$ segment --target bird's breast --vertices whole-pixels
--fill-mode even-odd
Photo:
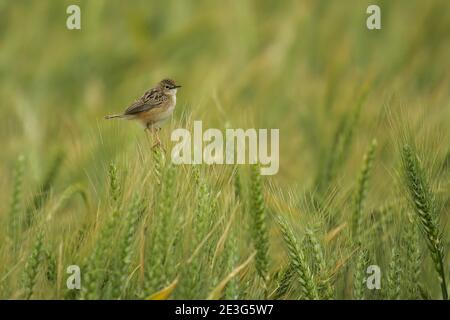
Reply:
[[[154,123],[165,120],[171,116],[175,108],[176,101],[176,97],[171,97],[168,101],[161,106],[156,107],[149,110],[145,112],[140,113],[138,116],[140,120],[146,124],[149,123]]]

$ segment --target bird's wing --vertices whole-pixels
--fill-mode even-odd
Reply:
[[[124,115],[131,115],[150,110],[154,108],[159,106],[169,98],[156,89],[151,89],[145,93],[142,97],[138,99],[131,105],[125,110]]]

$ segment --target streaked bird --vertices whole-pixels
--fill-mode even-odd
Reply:
[[[122,114],[118,114],[105,116],[105,119],[114,119],[114,118],[130,120],[137,120],[142,123],[146,131],[151,131],[156,137],[157,142],[154,146],[160,145],[160,141],[158,133],[162,125],[172,114],[175,108],[176,102],[176,95],[177,91],[181,86],[176,84],[174,80],[168,79],[164,79],[158,83],[155,87],[148,90],[139,98],[125,110]]]

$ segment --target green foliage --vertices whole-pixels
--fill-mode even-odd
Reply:
[[[377,144],[376,140],[373,140],[368,150],[364,156],[363,165],[358,177],[357,182],[357,188],[354,197],[354,208],[352,224],[353,236],[356,241],[360,241],[360,234],[363,224],[363,219],[364,203],[368,189],[368,184],[370,172],[373,164],[376,145]]]
[[[334,136],[334,141],[332,145],[332,148],[328,157],[328,161],[324,170],[324,177],[322,181],[319,185],[320,189],[327,188],[334,178],[339,169],[344,163],[348,156],[356,127],[359,119],[362,106],[367,94],[363,94],[360,98],[354,109],[345,116],[339,126]]]
[[[126,296],[126,291],[129,284],[130,270],[133,260],[135,252],[134,244],[140,219],[142,218],[142,214],[145,208],[140,197],[134,194],[131,205],[124,218],[124,227],[120,235],[117,250],[115,250],[115,254],[111,257],[112,261],[109,268],[111,269],[110,276],[108,280],[108,289],[112,298],[117,298]]]
[[[32,202],[31,206],[28,207],[27,212],[25,219],[25,226],[28,227],[34,222],[36,217],[36,213],[44,206],[48,199],[50,195],[51,188],[58,174],[63,161],[64,157],[62,153],[58,153],[54,158],[50,166],[39,187],[35,193]]]
[[[56,275],[57,271],[56,258],[49,250],[45,250],[44,254],[46,265],[46,276],[47,280],[53,284],[57,283],[56,282]]]
[[[289,265],[285,267],[280,278],[273,298],[276,299],[280,299],[284,297],[288,292],[290,288],[292,285],[292,280],[297,271],[294,265],[290,263]]]
[[[81,299],[99,299],[103,297],[103,289],[111,271],[115,272],[115,270],[108,270],[110,256],[113,249],[111,245],[114,239],[115,233],[120,223],[120,211],[116,210],[108,217],[101,230],[100,234],[95,242],[91,253],[87,258],[82,269],[84,274],[83,281],[83,286],[81,292]]]
[[[147,265],[148,271],[145,286],[146,293],[150,294],[155,291],[162,289],[164,285],[168,284],[168,275],[166,271],[167,265],[167,248],[169,243],[170,223],[173,212],[175,195],[174,190],[175,169],[172,165],[168,165],[165,169],[162,177],[161,188],[158,197],[159,199],[156,212],[154,217],[155,221],[155,225],[152,229],[153,235],[153,239],[149,253],[149,260]]]
[[[254,246],[256,250],[256,269],[259,275],[262,279],[265,285],[267,284],[269,273],[269,256],[268,252],[269,248],[269,244],[267,226],[267,217],[264,202],[264,198],[260,173],[260,167],[254,164],[251,168],[251,179],[252,183],[251,188],[251,207],[252,215],[251,219],[253,224],[253,236]]]
[[[118,179],[117,172],[117,168],[113,162],[111,162],[109,166],[109,173],[108,171],[109,176],[110,188],[110,192],[111,198],[114,204],[117,205],[120,199],[121,193],[121,188]]]
[[[23,201],[23,184],[24,164],[25,160],[24,156],[19,156],[16,162],[14,170],[14,175],[13,190],[11,198],[10,208],[9,215],[9,234],[13,241],[17,241],[17,236],[19,232]]]
[[[331,298],[333,295],[333,289],[331,283],[331,279],[327,278],[329,270],[325,259],[323,247],[317,238],[315,233],[313,229],[307,227],[305,235],[306,240],[304,245],[309,248],[310,254],[308,258],[311,269],[316,280],[319,293],[319,297],[320,296],[325,299]]]
[[[420,277],[422,265],[422,255],[420,247],[419,231],[416,224],[412,222],[406,224],[405,238],[405,242],[406,252],[404,253],[406,256],[405,271],[408,276],[403,279],[408,282],[407,287],[408,292],[406,297],[409,299],[420,299],[420,292],[419,288],[420,284]]]
[[[30,299],[34,292],[34,288],[36,283],[40,265],[41,265],[44,256],[43,245],[43,235],[41,231],[38,231],[37,237],[34,242],[31,252],[28,257],[26,261],[22,276],[22,287],[24,291],[24,299]]]
[[[284,241],[286,245],[288,250],[288,254],[291,262],[296,271],[301,288],[302,292],[302,297],[309,299],[319,299],[317,289],[313,275],[307,262],[305,258],[305,255],[297,240],[287,222],[280,218],[279,223]]]
[[[154,166],[155,178],[158,185],[160,185],[164,167],[165,163],[165,158],[164,154],[161,149],[162,148],[153,148],[152,152],[153,156]]]
[[[427,243],[441,287],[443,300],[447,300],[448,296],[446,284],[446,276],[444,266],[444,254],[441,233],[439,229],[438,218],[438,214],[434,195],[431,190],[423,170],[416,155],[411,147],[406,143],[402,150],[402,162],[405,181],[410,196],[411,204],[417,215],[417,220]]]
[[[366,250],[362,249],[363,250],[359,250],[356,261],[354,269],[353,280],[353,298],[359,300],[365,299],[366,278],[367,274],[366,273],[366,269],[368,265],[368,254]]]
[[[235,196],[236,200],[240,200],[242,197],[242,185],[241,178],[239,170],[239,169],[236,165],[235,171],[234,169],[233,180],[234,188],[235,192]]]
[[[402,281],[402,273],[405,271],[401,269],[401,265],[400,256],[398,251],[396,247],[393,247],[391,251],[391,260],[389,266],[387,278],[387,297],[392,300],[398,300],[400,297],[400,292],[401,288],[400,285]]]
[[[449,9],[447,0],[384,1],[381,31],[366,30],[364,8],[356,1],[189,1],[80,1],[82,31],[65,29],[66,6],[58,1],[2,1],[0,72],[6,80],[0,84],[1,150],[0,159],[0,299],[141,299],[154,295],[171,299],[204,299],[212,296],[227,299],[436,299],[447,296],[449,277],[448,259],[450,252],[450,154],[450,80]],[[170,158],[175,142],[170,140],[173,130],[186,127],[191,133],[194,120],[201,120],[205,128],[280,129],[280,170],[276,175],[260,177],[259,167],[236,164],[174,165]],[[169,76],[181,84],[174,115],[159,132],[161,147],[152,147],[154,141],[133,121],[103,121],[104,115],[122,111],[158,81]],[[368,265],[378,265],[382,272],[382,290],[368,290],[363,281]],[[81,270],[82,290],[66,289],[66,267],[77,264]],[[398,161],[402,159],[403,181],[397,181]],[[405,131],[416,147],[403,147]],[[377,137],[376,158],[374,145],[365,147],[373,137]],[[280,227],[270,219],[280,215]],[[417,28],[406,28],[411,21],[417,21]],[[415,153],[425,155],[421,164]]]

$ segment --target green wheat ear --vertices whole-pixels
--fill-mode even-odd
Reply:
[[[251,205],[253,224],[253,238],[256,251],[256,267],[258,274],[263,280],[265,286],[268,281],[268,276],[269,260],[268,256],[269,244],[266,220],[266,213],[260,173],[260,169],[259,165],[253,165],[251,168]]]
[[[49,250],[47,250],[49,249],[45,250],[43,254],[45,262],[46,268],[46,277],[48,281],[54,285],[56,283],[57,271],[57,263],[55,255]]]
[[[25,158],[21,155],[17,159],[14,171],[13,190],[11,198],[10,210],[9,215],[9,234],[13,241],[16,240],[19,232],[20,222],[20,216],[22,208],[23,194],[23,180],[24,166]]]
[[[24,299],[30,299],[34,291],[33,290],[36,283],[37,277],[39,271],[39,267],[41,263],[44,256],[43,245],[43,235],[42,231],[38,231],[38,234],[33,246],[30,254],[26,262],[24,270],[22,276],[22,284],[24,291]]]
[[[400,284],[402,283],[402,279],[401,275],[405,270],[401,270],[401,265],[400,256],[399,252],[395,246],[391,249],[391,260],[389,264],[387,279],[387,297],[392,300],[398,300],[400,297],[400,289],[401,291]]]
[[[317,280],[320,296],[325,299],[330,299],[333,295],[333,289],[331,283],[331,279],[327,279],[323,276],[327,274],[327,264],[324,255],[324,251],[322,245],[317,238],[314,230],[310,228],[307,228],[305,234],[305,244],[311,248],[310,262],[310,266],[314,276]]]
[[[354,198],[354,208],[352,226],[353,236],[355,240],[360,241],[360,235],[363,222],[363,214],[364,204],[367,192],[371,169],[373,164],[376,146],[377,146],[377,141],[374,139],[371,144],[364,156],[363,165],[358,177],[357,183],[357,187]]]
[[[361,300],[365,299],[365,291],[366,285],[365,280],[366,272],[366,268],[368,264],[368,253],[366,249],[361,249],[357,257],[353,277],[353,298],[357,300]]]
[[[172,164],[168,164],[163,170],[162,175],[160,194],[158,198],[158,202],[155,215],[155,221],[154,236],[147,265],[149,266],[145,279],[144,287],[146,294],[150,294],[165,285],[167,280],[167,269],[164,263],[167,257],[166,256],[167,248],[170,232],[171,232],[170,225],[174,207],[174,188],[176,169]]]
[[[405,240],[405,251],[407,259],[406,264],[407,274],[411,275],[407,279],[408,299],[417,299],[420,297],[419,286],[420,275],[421,271],[422,257],[420,246],[420,236],[418,228],[413,222],[406,223]]]
[[[119,294],[123,298],[126,294],[127,287],[130,269],[132,262],[134,251],[134,247],[133,246],[140,220],[145,209],[144,203],[140,196],[136,194],[133,197],[132,203],[125,218],[125,228],[123,236],[119,245],[119,249],[117,270],[120,272],[120,276],[119,283],[114,284],[115,296],[116,298]]]
[[[121,188],[118,179],[117,168],[116,166],[112,161],[109,166],[108,174],[109,178],[109,183],[110,195],[113,202],[115,206],[117,206],[120,198],[121,196]]]
[[[162,148],[153,148],[152,151],[152,156],[154,163],[154,170],[157,184],[160,185],[162,182],[162,178],[165,165],[165,158],[164,154],[161,149]]]
[[[114,210],[102,227],[100,234],[96,242],[92,252],[87,258],[84,263],[84,273],[83,284],[81,292],[81,299],[100,299],[102,296],[102,286],[108,276],[105,270],[108,264],[108,259],[112,249],[111,244],[113,241],[116,230],[120,222],[120,213],[118,210]]]
[[[439,230],[438,219],[438,214],[435,202],[435,198],[429,186],[422,168],[416,155],[408,144],[404,144],[402,151],[402,164],[405,184],[409,192],[409,198],[412,206],[416,214],[418,223],[425,238],[437,273],[441,288],[443,299],[448,299],[444,266],[444,256],[443,251],[442,236]]]
[[[238,239],[236,235],[236,231],[234,229],[229,236],[226,243],[227,256],[226,267],[228,273],[232,272],[238,264],[239,259],[238,244]],[[226,286],[225,291],[224,298],[228,300],[235,300],[239,299],[240,295],[239,281],[238,277],[233,277]]]
[[[311,300],[318,299],[318,292],[312,272],[306,260],[305,255],[291,228],[283,218],[279,217],[278,221],[284,241],[287,247],[290,262],[293,266],[298,276],[299,281],[301,285],[302,291],[302,295],[306,298]]]

